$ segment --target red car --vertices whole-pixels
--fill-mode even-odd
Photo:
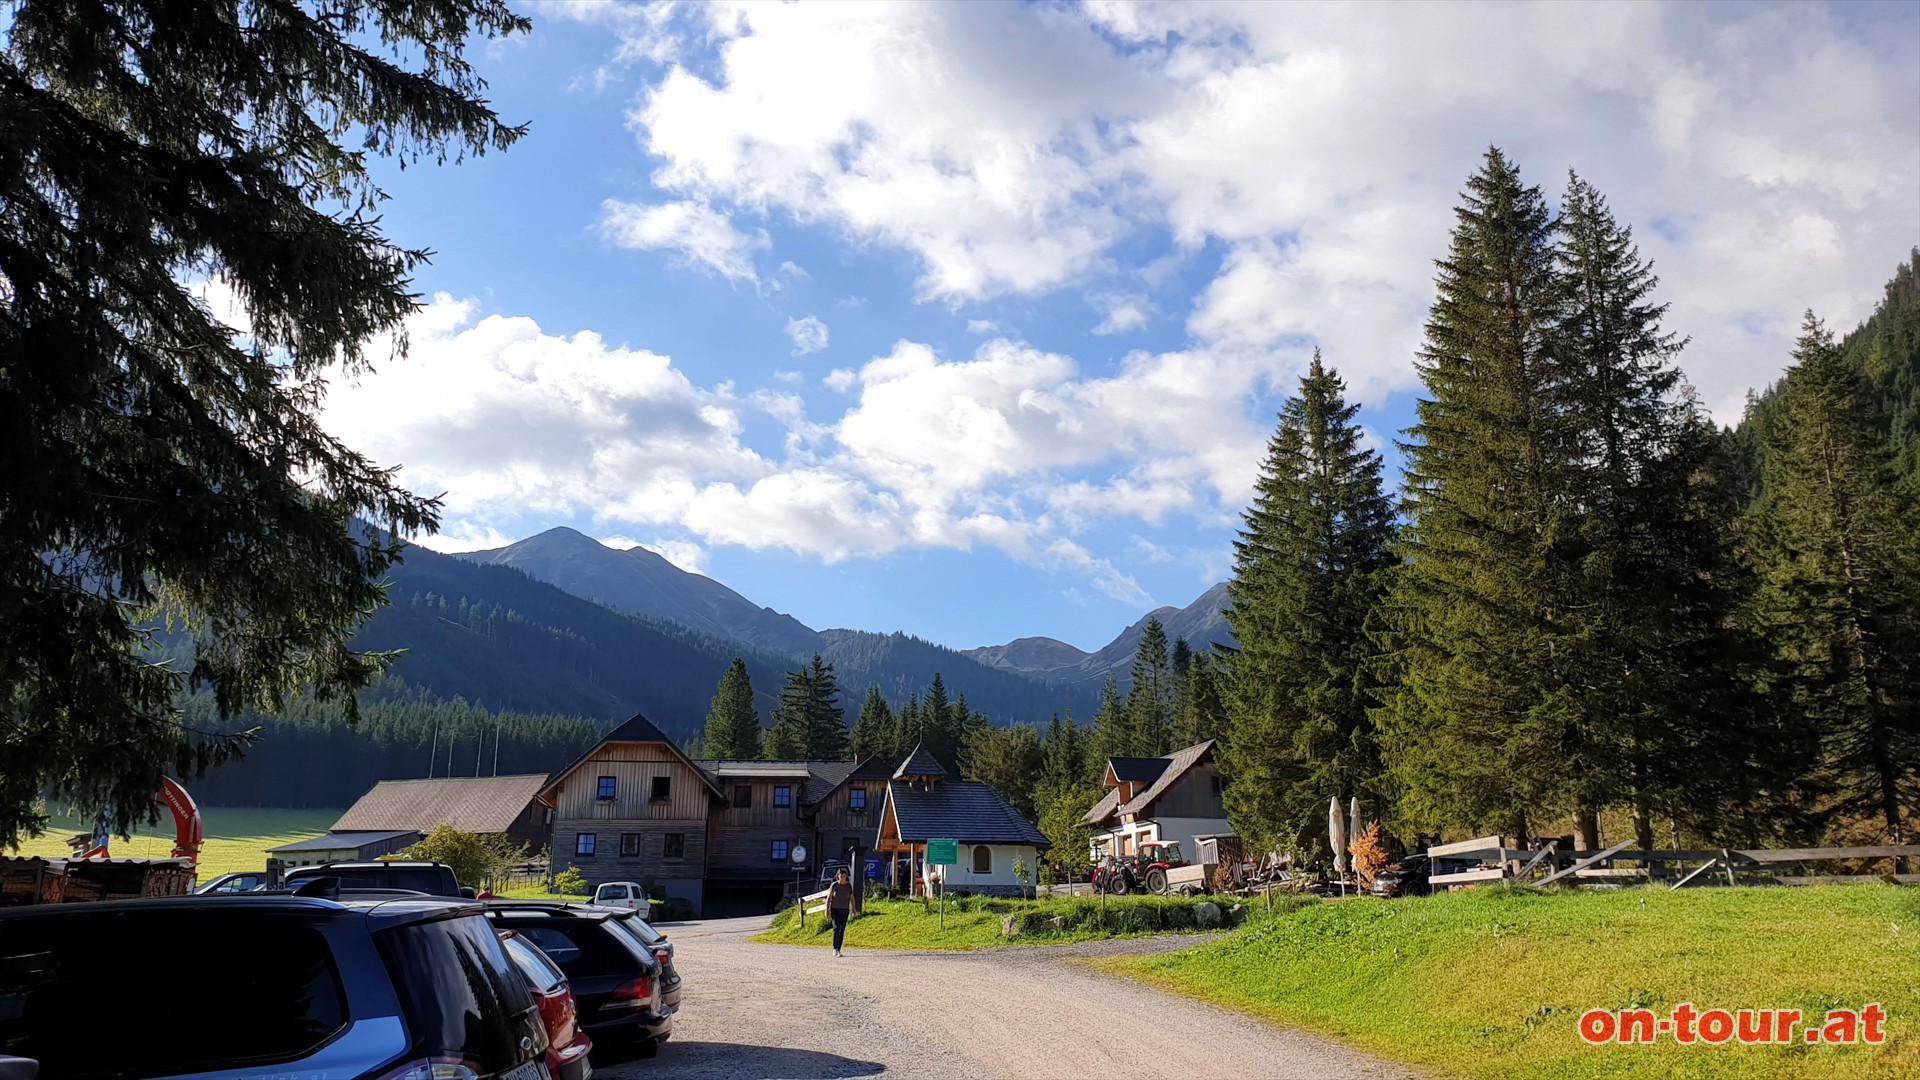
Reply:
[[[591,1038],[578,1026],[576,1003],[566,978],[557,965],[529,941],[511,930],[499,932],[507,955],[526,980],[549,1036],[545,1061],[548,1072],[555,1080],[587,1080],[593,1074],[588,1056],[592,1046]]]

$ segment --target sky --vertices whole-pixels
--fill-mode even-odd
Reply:
[[[1688,382],[1723,423],[1783,368],[1804,309],[1844,332],[1869,315],[1886,279],[1920,239],[1920,5],[1402,4],[633,3],[517,2],[533,31],[470,50],[503,119],[532,126],[515,147],[457,164],[380,168],[387,235],[436,254],[414,279],[424,305],[408,326],[409,353],[329,389],[324,424],[423,493],[445,495],[439,550],[494,547],[564,524],[618,546],[641,544],[812,626],[907,632],[962,649],[1042,634],[1093,650],[1154,606],[1184,606],[1230,572],[1233,539],[1279,408],[1316,347],[1341,375],[1396,484],[1394,442],[1421,390],[1412,364],[1460,189],[1493,144],[1556,203],[1572,169],[1599,188],[1655,265]]]

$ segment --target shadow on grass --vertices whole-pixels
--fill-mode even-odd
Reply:
[[[655,1073],[668,1068],[674,1077],[695,1080],[706,1078],[760,1077],[783,1080],[841,1080],[878,1075],[886,1071],[886,1065],[818,1051],[714,1042],[675,1040],[665,1043],[657,1059],[621,1068],[638,1077],[643,1069]]]

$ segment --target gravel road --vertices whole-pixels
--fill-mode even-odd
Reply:
[[[1165,951],[1195,944],[1194,937],[1097,942],[1074,946],[1013,948],[970,953],[851,950],[836,960],[827,949],[755,944],[746,939],[767,924],[765,917],[685,923],[663,928],[676,943],[676,963],[687,980],[672,1039],[655,1059],[598,1071],[607,1080],[678,1077],[687,1080],[835,1080],[860,1077],[935,1078],[1261,1078],[1406,1077],[1407,1069],[1353,1052],[1322,1038],[1275,1027],[1088,970],[1066,961],[1093,955]]]

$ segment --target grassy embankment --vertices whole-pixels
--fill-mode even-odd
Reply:
[[[1178,954],[1098,961],[1102,969],[1294,1027],[1318,1031],[1438,1076],[1583,1078],[1638,1076],[1809,1078],[1920,1076],[1920,890],[1878,885],[1824,887],[1598,891],[1552,894],[1528,890],[1477,890],[1432,898],[1316,904]],[[1586,1045],[1576,1023],[1587,1008],[1647,1008],[1663,1019],[1684,1002],[1698,1009],[1796,1009],[1822,1019],[1830,1008],[1858,1009],[1873,1001],[1884,1005],[1888,1038],[1881,1047],[1678,1044],[1666,1036],[1652,1046]]]
[[[197,872],[201,882],[227,872],[265,869],[266,849],[324,834],[343,811],[337,810],[294,810],[286,809],[201,807],[204,841]],[[175,837],[171,817],[163,812],[161,825],[139,829],[130,841],[115,837],[109,844],[114,857],[169,857]],[[45,834],[25,841],[18,849],[4,854],[63,858],[70,854],[65,838],[92,830],[92,823],[56,817]]]
[[[947,899],[944,930],[940,929],[939,905],[919,899],[876,900],[867,904],[863,914],[849,923],[846,942],[849,947],[936,950],[963,950],[1010,944],[1057,944],[1101,938],[1197,931],[1192,911],[1196,901],[1177,898],[1131,897],[1109,899],[1103,923],[1096,898],[1020,900],[974,896]],[[801,929],[796,911],[790,908],[777,914],[770,929],[752,939],[760,942],[823,946],[831,946],[830,923],[823,917],[809,916]],[[1004,918],[1011,913],[1019,916],[1020,935],[1010,939],[1002,934]],[[1063,930],[1054,931],[1046,920],[1057,916],[1066,920]]]

